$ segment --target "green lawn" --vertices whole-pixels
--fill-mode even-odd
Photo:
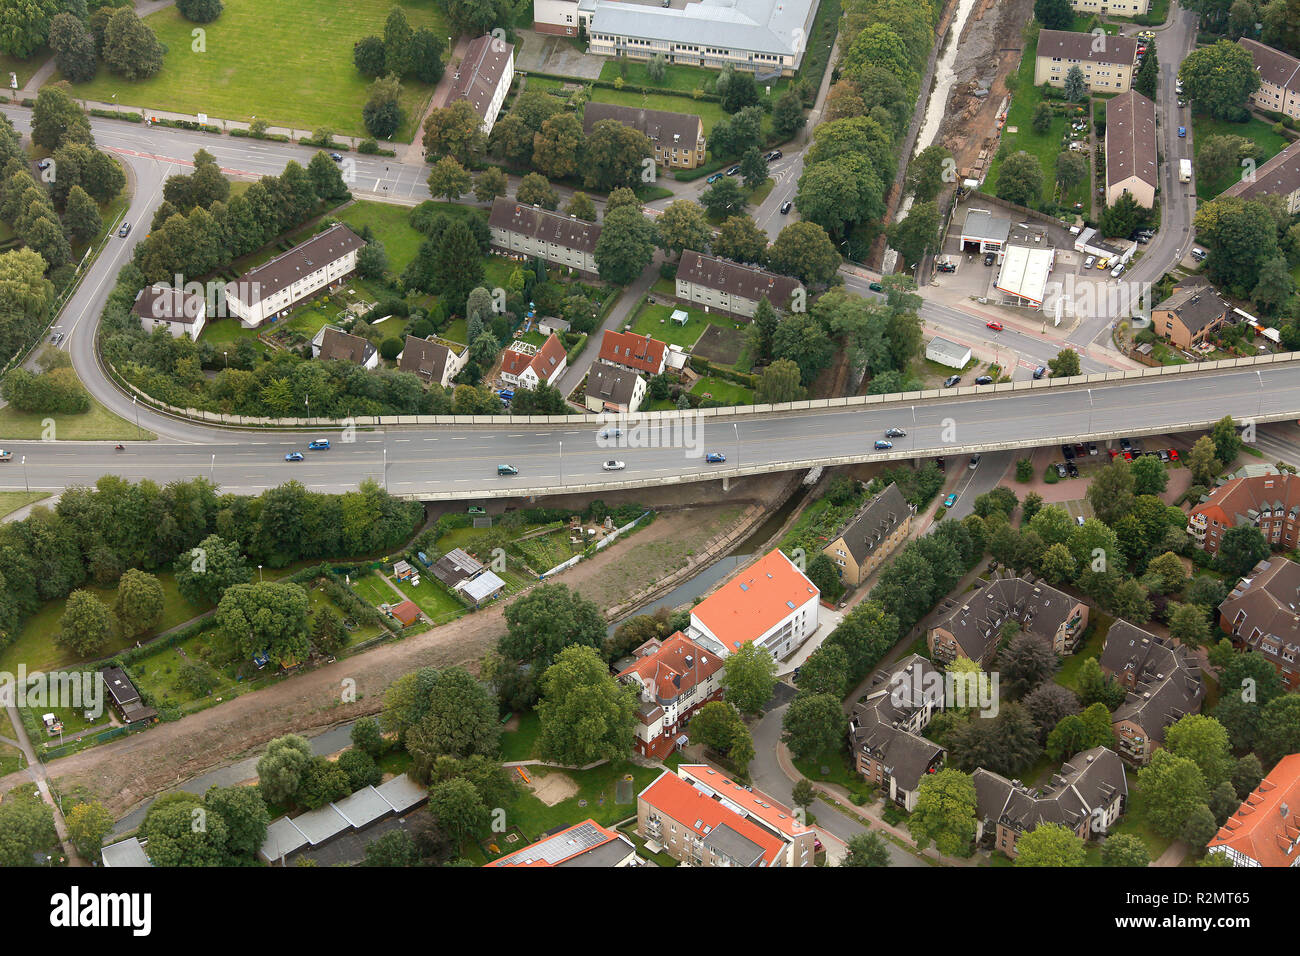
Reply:
[[[204,661],[210,653],[221,648],[227,639],[220,630],[213,629],[191,637],[171,647],[163,648],[135,662],[131,669],[134,677],[140,688],[146,691],[159,703],[188,704],[199,699],[191,690],[180,685],[181,668],[185,661]],[[219,680],[211,692],[212,698],[225,698],[237,695],[243,688],[239,685],[244,684],[251,690],[251,683],[238,680],[235,673],[238,663],[213,668]]]
[[[713,376],[703,376],[691,390],[692,394],[702,396],[709,395],[715,400],[727,405],[736,404],[753,404],[753,394],[752,390],[727,380]]]
[[[420,583],[417,587],[409,581],[395,582],[404,594],[418,605],[423,613],[435,624],[443,623],[466,611],[465,606],[436,578],[431,574],[423,574],[420,579]]]
[[[603,825],[609,825],[636,814],[635,795],[655,780],[662,772],[659,768],[640,766],[627,761],[605,764],[587,771],[572,771],[538,767],[526,768],[530,776],[544,776],[550,773],[566,775],[578,785],[578,794],[549,807],[521,785],[523,793],[508,810],[507,818],[512,824],[519,827],[531,841],[555,827],[575,824],[589,818]],[[629,773],[633,776],[632,799],[629,803],[615,804],[616,780]]]
[[[337,218],[358,229],[367,225],[384,245],[391,271],[399,275],[414,258],[425,236],[410,226],[411,210],[407,207],[368,201],[359,201],[350,204],[338,214]]]
[[[254,115],[273,124],[309,129],[325,126],[345,135],[365,135],[361,114],[370,82],[355,69],[352,56],[353,43],[368,34],[382,35],[386,17],[394,5],[401,5],[413,28],[429,27],[440,37],[447,35],[445,16],[431,4],[395,3],[390,0],[280,0],[273,4],[251,0],[227,0],[221,18],[201,28],[206,32],[206,52],[192,52],[194,24],[182,17],[173,6],[145,18],[168,51],[160,74],[148,80],[128,82],[101,68],[93,81],[73,87],[74,96],[108,103],[115,92],[120,104],[195,114],[201,112],[220,119],[250,121]],[[402,104],[407,119],[397,138],[409,141],[432,87],[411,81],[403,84]]]
[[[612,83],[621,75],[620,66],[625,66],[626,74],[623,78],[628,85],[653,87],[692,93],[697,90],[710,93],[719,71],[700,67],[668,63],[665,79],[657,82],[650,79],[647,70],[647,63],[628,59],[607,59],[601,71],[600,80]],[[771,97],[778,97],[790,84],[790,78],[783,77],[771,82]],[[760,85],[760,96],[764,90]]]
[[[647,335],[669,344],[675,344],[687,349],[694,346],[708,324],[730,325],[732,321],[713,313],[706,313],[701,309],[692,308],[676,304],[660,305],[645,304],[637,312],[632,322],[632,331],[642,335]],[[689,317],[685,325],[680,326],[670,320],[671,313],[680,309],[686,311]]]
[[[1214,119],[1204,114],[1194,113],[1191,119],[1194,147],[1198,155],[1201,146],[1208,137],[1222,135],[1242,136],[1252,141],[1263,150],[1264,154],[1258,165],[1280,152],[1290,141],[1284,136],[1274,132],[1271,123],[1253,116],[1245,123],[1237,123]],[[1239,168],[1231,169],[1224,175],[1213,180],[1200,175],[1198,167],[1196,182],[1198,198],[1204,201],[1210,200],[1229,187],[1241,177],[1243,170]]]
[[[0,744],[0,776],[19,771],[26,766],[25,758],[19,749],[8,744]]]
[[[23,88],[35,73],[53,53],[48,48],[43,46],[25,60],[10,55],[0,54],[0,82],[8,95],[14,92],[10,87],[10,71],[17,74],[19,89]]]
[[[518,729],[503,734],[501,738],[501,750],[500,759],[504,762],[519,761],[538,758],[537,739],[540,732],[540,721],[536,711],[525,711],[517,714],[518,720]]]
[[[1078,692],[1077,675],[1086,658],[1100,658],[1107,632],[1115,619],[1093,608],[1090,614],[1089,625],[1085,633],[1084,639],[1078,646],[1074,654],[1066,658],[1055,676],[1056,683]]]
[[[378,574],[376,572],[354,579],[351,583],[353,590],[361,597],[377,608],[382,604],[392,605],[400,603],[398,596]]]
[[[645,108],[696,115],[703,121],[706,139],[716,122],[728,117],[718,102],[694,99],[688,96],[657,93],[644,94],[626,90],[618,90],[592,86],[590,100],[594,102],[608,103],[637,108]],[[538,90],[556,92],[563,86],[562,81],[530,76],[527,81],[527,88],[530,92]],[[770,119],[764,119],[764,133],[770,133]],[[616,64],[606,63],[606,68]]]
[[[48,492],[5,491],[0,493],[0,517],[5,516],[25,506],[44,499],[50,496]]]
[[[1144,841],[1153,862],[1168,848],[1172,841],[1155,832],[1146,817],[1147,804],[1142,792],[1136,788],[1136,772],[1126,769],[1128,792],[1127,805],[1123,817],[1111,830],[1112,834],[1127,833],[1137,835]]]
[[[225,318],[206,323],[200,335],[200,341],[211,342],[220,352],[225,348],[233,351],[240,340],[248,340],[260,352],[266,352],[271,349],[259,339],[257,328],[245,328],[237,318]]]
[[[90,411],[79,414],[64,414],[22,413],[8,405],[0,410],[0,439],[36,440],[43,439],[47,431],[44,421],[54,419],[54,440],[109,441],[152,441],[158,436],[117,416],[92,398]],[[18,468],[18,456],[10,464]]]
[[[846,753],[839,752],[833,756],[822,761],[814,760],[794,760],[795,766],[803,776],[814,782],[824,782],[838,785],[868,801],[873,800],[875,796],[875,789],[864,780],[850,765]],[[826,773],[822,772],[823,768],[828,769]]]
[[[467,331],[467,320],[463,318],[458,318],[453,320],[441,334],[442,337],[452,342],[467,345],[468,332]]]

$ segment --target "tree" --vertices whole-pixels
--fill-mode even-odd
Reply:
[[[1079,670],[1076,678],[1080,699],[1085,706],[1090,706],[1096,703],[1103,703],[1108,709],[1114,710],[1125,700],[1126,692],[1114,679],[1104,674],[1096,658],[1090,657],[1085,659]]]
[[[221,0],[177,0],[177,8],[183,17],[195,23],[209,23],[215,21],[223,11],[223,5]]]
[[[888,233],[889,243],[903,258],[905,264],[909,267],[916,265],[927,251],[938,249],[940,224],[940,217],[937,206],[934,201],[914,203],[906,218],[890,226]]]
[[[52,152],[67,142],[90,144],[93,140],[88,118],[62,85],[46,85],[38,93],[32,114],[31,138],[34,144]]]
[[[386,750],[386,744],[379,721],[372,717],[366,717],[354,722],[350,737],[353,747],[365,752],[373,758],[379,757]]]
[[[1210,631],[1207,610],[1201,606],[1190,604],[1173,604],[1168,611],[1170,634],[1185,644],[1194,647],[1206,644],[1210,639]]]
[[[783,739],[796,759],[816,759],[835,753],[842,744],[846,730],[846,720],[838,698],[828,694],[808,694],[800,693],[789,705],[783,718]]]
[[[420,753],[430,758],[442,755],[462,757],[477,754],[495,757],[499,748],[500,726],[495,699],[462,667],[451,667],[439,672],[428,689],[426,709],[418,725],[408,733],[406,747],[415,756]]]
[[[1070,689],[1051,681],[1045,681],[1024,697],[1022,704],[1038,728],[1040,742],[1045,742],[1050,732],[1054,729],[1068,716],[1077,715],[1080,711],[1080,705],[1077,697]]]
[[[142,842],[147,842],[150,861],[156,866],[221,866],[231,862],[226,848],[228,836],[224,820],[216,813],[209,813],[198,795],[180,792],[165,795],[153,801],[138,832]]]
[[[617,285],[627,285],[637,278],[653,260],[657,234],[656,226],[638,211],[628,207],[622,207],[611,212],[607,209],[601,232],[593,253],[601,280]]]
[[[52,21],[61,8],[60,0],[30,0],[26,2],[6,3],[0,10],[0,53],[23,59],[32,55],[46,41],[51,29]]]
[[[429,793],[429,808],[441,828],[451,835],[457,844],[486,824],[489,816],[489,810],[476,789],[468,779],[456,778],[438,783],[431,787]]]
[[[619,186],[631,187],[639,182],[642,170],[647,168],[646,161],[653,164],[653,149],[647,137],[638,131],[616,120],[608,119],[596,122],[588,134],[582,153],[583,187],[588,190],[607,192]]]
[[[362,278],[382,279],[388,271],[389,262],[384,244],[377,239],[369,242],[358,252],[356,263],[357,272]],[[399,341],[399,353],[402,348]],[[397,352],[391,357],[396,358]]]
[[[667,72],[667,58],[662,54],[656,54],[646,63],[646,70],[648,78],[655,84],[662,84],[666,78]]]
[[[301,774],[299,786],[294,798],[297,804],[309,810],[318,809],[347,795],[349,791],[349,781],[345,772],[334,762],[323,756],[315,756],[304,768]]]
[[[850,838],[846,845],[846,852],[839,865],[843,867],[886,867],[890,865],[888,847],[883,837],[875,831],[866,831]]]
[[[1035,133],[1042,134],[1046,134],[1050,128],[1054,114],[1049,106],[1046,102],[1040,101],[1035,108],[1031,120],[1031,128]]]
[[[1236,422],[1229,416],[1225,416],[1216,423],[1210,433],[1210,437],[1214,444],[1216,457],[1222,466],[1227,467],[1235,461],[1244,444],[1237,430]]]
[[[395,7],[390,10],[386,20],[384,34],[385,69],[388,74],[398,77],[404,77],[411,68],[410,49],[413,33],[402,7]]]
[[[471,163],[486,149],[486,138],[481,129],[482,120],[468,100],[460,99],[446,107],[431,110],[424,123],[422,143],[426,157],[430,162],[448,156],[463,164]]]
[[[776,683],[776,663],[771,654],[751,641],[745,644],[725,659],[720,683],[724,690],[725,699],[730,702],[742,713],[757,714],[771,697]]]
[[[1260,272],[1264,264],[1279,255],[1277,207],[1263,198],[1247,199],[1237,196],[1225,196],[1200,206],[1193,221],[1198,241],[1206,246],[1209,254],[1204,267],[1213,281],[1239,291],[1242,296],[1247,294],[1260,282]]]
[[[555,661],[542,675],[540,682],[542,692],[537,707],[540,725],[538,740],[539,751],[546,759],[572,766],[582,766],[600,759],[616,760],[625,757],[631,750],[638,703],[634,689],[615,680],[596,651],[588,646],[568,646],[556,656]]]
[[[115,822],[113,816],[97,800],[78,804],[69,811],[65,818],[69,838],[80,855],[93,862],[99,860],[104,838],[110,834]]]
[[[547,177],[559,179],[571,176],[580,171],[582,150],[584,139],[582,123],[574,114],[563,112],[548,117],[534,137],[533,166]]]
[[[834,352],[834,345],[825,329],[814,317],[807,313],[796,313],[788,317],[777,328],[772,341],[772,355],[774,359],[787,359],[794,362],[800,369],[802,383],[806,386],[811,385],[821,371],[829,366]]]
[[[1022,867],[1080,867],[1085,865],[1085,842],[1070,828],[1057,823],[1041,823],[1017,839],[1015,865]]]
[[[1250,525],[1239,525],[1226,531],[1221,540],[1217,557],[1217,564],[1226,573],[1234,578],[1244,576],[1260,561],[1268,557],[1270,552],[1269,545],[1260,530]]]
[[[410,76],[419,82],[431,85],[437,84],[443,77],[445,70],[441,55],[442,45],[441,39],[430,29],[422,27],[414,32],[409,47]]]
[[[1259,720],[1258,735],[1259,739],[1258,750],[1260,757],[1270,766],[1275,764],[1288,754],[1300,752],[1300,694],[1291,693],[1275,697],[1264,706]]]
[[[565,212],[569,215],[588,222],[595,222],[597,218],[597,212],[594,204],[585,192],[575,191],[572,195],[569,202],[565,208]]]
[[[1135,481],[1128,462],[1121,457],[1116,457],[1098,471],[1090,484],[1087,494],[1096,518],[1106,524],[1114,527],[1120,518],[1132,511],[1134,503],[1134,493]],[[1078,353],[1069,352],[1077,358]]]
[[[1079,353],[1072,349],[1062,349],[1055,358],[1049,360],[1049,367],[1051,371],[1052,377],[1067,377],[1081,374]]]
[[[272,740],[258,761],[257,772],[261,794],[266,802],[272,804],[285,804],[291,801],[298,791],[303,773],[313,758],[309,742],[299,735],[290,734]]]
[[[400,828],[388,831],[365,846],[363,867],[413,867],[420,862],[420,854],[414,839],[410,833]]]
[[[793,786],[791,799],[794,806],[806,811],[817,798],[816,787],[806,778],[800,777]]]
[[[226,834],[224,848],[231,858],[250,860],[265,842],[270,817],[265,803],[257,787],[237,785],[224,787],[214,786],[209,788],[203,798],[204,807],[212,814],[218,815],[224,824]]]
[[[1203,775],[1193,760],[1176,755],[1167,749],[1156,749],[1149,763],[1138,772],[1137,785],[1142,794],[1147,807],[1147,820],[1156,832],[1171,839],[1180,837],[1184,824],[1194,809],[1205,804],[1208,799],[1208,788]]]
[[[922,849],[933,840],[939,853],[951,856],[969,856],[976,831],[976,796],[972,778],[967,774],[953,768],[945,768],[937,773],[923,776],[919,789],[916,808],[908,822],[909,831]]]
[[[104,648],[113,636],[113,619],[110,611],[91,591],[75,590],[68,596],[60,623],[60,629],[55,638],[56,642],[74,652],[80,657],[91,657]]]
[[[86,243],[98,235],[103,225],[97,204],[80,185],[73,185],[69,191],[64,221],[70,236],[79,243]]]
[[[1188,97],[1195,100],[1199,111],[1203,111],[1218,119],[1236,119],[1245,115],[1247,100],[1259,87],[1261,82],[1255,69],[1251,53],[1245,48],[1227,40],[1220,40],[1212,45],[1192,50],[1181,62],[1177,71]]]
[[[233,584],[226,589],[219,602],[216,615],[217,623],[235,643],[245,659],[265,653],[277,668],[305,660],[310,651],[307,623],[308,615],[308,599],[306,591],[298,584],[265,582],[253,584]]]
[[[521,203],[529,205],[536,205],[549,210],[554,210],[558,204],[558,195],[545,177],[535,172],[524,175],[521,180],[516,193],[516,199]]]
[[[707,252],[712,234],[712,229],[701,206],[689,200],[676,200],[667,206],[657,220],[659,243],[662,248],[676,256],[685,250]]]
[[[823,228],[811,222],[796,222],[784,227],[769,249],[767,257],[769,268],[780,274],[793,275],[810,285],[826,285],[835,275],[841,262],[838,252]]]
[[[376,78],[385,74],[385,52],[383,42],[380,37],[372,35],[363,38],[354,44],[353,53],[354,64],[359,72],[367,78]]]
[[[397,133],[405,118],[405,114],[400,105],[401,85],[398,77],[389,75],[375,79],[370,88],[367,100],[362,109],[363,122],[368,133],[377,139],[389,140]]]
[[[140,20],[131,7],[120,7],[107,25],[102,53],[102,57],[109,70],[128,80],[146,79],[155,75],[162,69],[164,52],[161,44],[152,30]]]
[[[768,164],[764,154],[755,146],[752,146],[743,153],[740,163],[740,175],[747,189],[755,190],[766,182],[768,178]]]
[[[998,665],[1000,670],[1003,690],[1013,699],[1019,699],[1048,679],[1061,664],[1050,643],[1037,635],[1026,632],[1016,636],[998,657]]]
[[[1083,156],[1074,152],[1064,151],[1058,154],[1056,162],[1056,182],[1060,184],[1063,193],[1068,191],[1078,184],[1086,181],[1089,175],[1088,162]]]
[[[947,182],[951,180],[950,170],[955,171],[955,164],[947,148],[939,144],[934,144],[925,148],[908,164],[906,178],[906,188],[912,192],[915,202],[928,202],[934,200]]]
[[[789,359],[782,358],[773,362],[765,368],[759,379],[755,392],[755,403],[760,404],[776,404],[803,400],[806,396],[806,390],[801,384],[801,374],[799,366]]]
[[[1241,802],[1229,781],[1222,781],[1211,790],[1209,804],[1217,826],[1222,826],[1238,808]]]
[[[1069,0],[1035,0],[1034,7],[1034,17],[1045,28],[1055,30],[1069,30],[1073,23],[1073,11]]]
[[[161,618],[164,607],[164,592],[161,584],[155,576],[136,569],[128,569],[119,580],[114,609],[114,615],[123,636],[130,638],[144,633],[155,627]]]
[[[1039,160],[1028,152],[1021,150],[1006,158],[999,171],[996,192],[997,197],[1019,205],[1027,206],[1037,201],[1042,196],[1043,182],[1043,172]]]
[[[513,660],[530,661],[543,667],[571,643],[600,649],[605,635],[605,621],[597,606],[562,584],[545,583],[529,591],[506,608],[505,615],[508,632],[500,641],[500,651]]]
[[[1075,64],[1068,70],[1063,83],[1063,92],[1067,100],[1072,103],[1082,102],[1088,96],[1088,87],[1082,68]]]
[[[28,867],[32,865],[34,855],[52,848],[59,842],[52,810],[35,791],[24,788],[14,788],[7,795],[7,799],[0,803],[0,866],[8,868]]]
[[[450,202],[454,202],[464,193],[469,191],[471,186],[471,176],[458,161],[450,156],[444,156],[432,164],[428,180],[428,186],[433,195],[446,198]]]
[[[1104,867],[1146,867],[1150,865],[1150,855],[1145,843],[1139,835],[1128,833],[1116,833],[1108,836],[1101,847],[1101,862]]]
[[[1252,753],[1239,758],[1235,763],[1231,779],[1234,790],[1239,799],[1243,799],[1259,785],[1263,778],[1263,767],[1258,757]]]
[[[1213,483],[1214,478],[1218,475],[1222,467],[1217,460],[1214,444],[1208,435],[1203,435],[1194,443],[1187,456],[1187,462],[1194,484],[1207,486]]]
[[[1145,455],[1132,462],[1130,468],[1133,480],[1133,493],[1137,495],[1159,495],[1165,491],[1168,483],[1168,470],[1162,461],[1157,457],[1150,455]]]
[[[1208,786],[1212,788],[1230,778],[1235,762],[1231,752],[1228,734],[1224,726],[1212,717],[1199,714],[1187,714],[1166,729],[1165,746],[1175,755],[1189,759],[1199,768]]]
[[[740,714],[733,705],[727,702],[714,700],[704,705],[691,718],[688,728],[691,742],[701,744],[720,753],[727,753],[738,738],[749,734]]]
[[[1133,81],[1133,88],[1142,95],[1154,100],[1156,96],[1159,67],[1155,39],[1148,41],[1147,51],[1142,63],[1138,69]]]
[[[377,786],[382,780],[383,775],[372,757],[363,750],[349,749],[340,754],[337,764],[347,777],[350,789],[354,792],[367,786]]]
[[[777,98],[772,108],[772,127],[775,134],[782,139],[789,139],[807,123],[800,94],[791,86]]]
[[[734,177],[724,177],[709,187],[701,194],[700,201],[711,217],[720,218],[743,214],[747,204],[747,197],[739,184]]]
[[[61,74],[71,83],[82,83],[92,80],[97,70],[97,56],[94,39],[81,21],[70,13],[60,13],[53,18],[49,32],[49,45],[56,53],[56,63]]]
[[[1285,257],[1278,255],[1267,259],[1261,264],[1258,275],[1258,280],[1251,294],[1251,298],[1268,314],[1276,315],[1291,298],[1294,291],[1294,281],[1290,273],[1290,267]]]
[[[1194,847],[1204,847],[1214,836],[1219,827],[1213,813],[1207,804],[1200,804],[1192,809],[1184,822],[1179,835],[1186,842]]]
[[[179,554],[173,569],[178,592],[192,604],[203,606],[217,603],[230,585],[247,583],[251,578],[251,572],[237,546],[214,534],[203,539],[195,549]]]

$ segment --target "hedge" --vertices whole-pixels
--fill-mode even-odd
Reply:
[[[196,121],[183,120],[164,119],[152,119],[152,123],[164,127],[219,134],[223,132],[221,128],[211,124],[202,124]]]
[[[589,336],[585,333],[580,335],[575,345],[567,351],[567,362],[572,364],[585,348],[587,344]]]
[[[380,148],[376,140],[370,138],[364,139],[358,144],[357,149],[358,153],[369,155],[378,155],[390,157],[396,157],[396,151]]]
[[[645,94],[657,94],[673,96],[694,101],[721,102],[721,97],[715,93],[700,92],[698,96],[692,91],[639,85],[627,83],[617,84],[615,82],[597,79],[582,79],[577,81],[584,85],[626,92]],[[529,76],[569,83],[575,83],[575,77],[532,71]]]
[[[260,139],[270,141],[285,143],[291,142],[291,138],[286,134],[273,134],[267,133],[260,136],[255,136],[248,130],[240,128],[233,128],[228,131],[231,136]]]
[[[137,123],[143,122],[144,118],[143,114],[135,112],[129,112],[109,110],[95,108],[90,110],[90,115],[97,117],[116,119]]]
[[[732,164],[732,160],[723,160],[715,159],[691,170],[679,170],[673,173],[675,181],[690,182],[718,171]]]
[[[747,388],[755,388],[757,384],[757,376],[749,373],[740,373],[726,367],[716,365],[701,357],[692,355],[690,360],[692,366],[697,372],[710,374],[743,386]]]

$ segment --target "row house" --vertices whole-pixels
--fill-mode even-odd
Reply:
[[[366,243],[345,225],[336,224],[268,262],[247,272],[225,288],[226,307],[247,327],[255,327],[286,314],[296,305],[320,291],[340,285],[355,271],[357,253]]]
[[[740,317],[752,318],[760,300],[765,297],[777,311],[787,310],[795,293],[803,288],[797,279],[717,257],[687,250],[682,253],[676,276],[675,298],[682,303],[701,306]]]
[[[850,588],[857,588],[880,566],[907,537],[915,507],[908,503],[896,484],[891,483],[880,493],[867,502],[851,520],[841,533],[822,550],[836,566],[841,581]]]
[[[1243,176],[1221,195],[1248,199],[1269,195],[1281,196],[1283,207],[1288,215],[1300,215],[1300,141],[1292,143],[1255,169],[1252,176]]]
[[[1217,556],[1222,537],[1232,528],[1242,526],[1257,527],[1274,550],[1294,551],[1300,541],[1300,476],[1272,473],[1233,478],[1218,487],[1203,501],[1194,506],[1189,516],[1187,530],[1197,547]]]
[[[1300,691],[1300,565],[1280,557],[1259,562],[1248,576],[1242,578],[1218,608],[1220,628],[1230,634],[1236,647],[1261,655],[1275,667],[1285,688],[1291,692]]]
[[[634,653],[636,661],[617,674],[619,680],[637,689],[639,702],[635,740],[636,751],[644,757],[662,760],[687,743],[686,726],[691,716],[706,703],[722,698],[722,657],[695,644],[680,631],[665,640],[653,639],[638,647]]]
[[[515,69],[514,46],[500,37],[486,34],[472,41],[452,77],[452,83],[443,106],[449,106],[458,100],[468,101],[480,118],[482,133],[490,134],[503,105],[513,80]]]
[[[601,230],[600,225],[532,206],[521,204],[506,197],[498,197],[494,200],[489,220],[492,247],[501,253],[519,258],[539,258],[551,263],[571,268],[588,277],[595,277],[599,272],[593,255]]]
[[[1237,867],[1300,867],[1300,754],[1291,754],[1282,758],[1229,818],[1207,845],[1208,852],[1226,856]]]
[[[1109,100],[1106,107],[1105,153],[1106,157],[1106,203],[1114,205],[1124,193],[1130,194],[1138,205],[1149,209],[1153,207],[1158,186],[1157,145],[1155,103],[1132,89]]]
[[[1251,56],[1260,84],[1250,98],[1252,105],[1261,110],[1300,119],[1300,60],[1283,52],[1249,38],[1243,37],[1237,41]]]
[[[820,591],[779,548],[770,552],[738,573],[692,609],[689,636],[727,657],[746,643],[754,643],[766,650],[778,661],[786,658],[801,646],[817,629]]]
[[[1127,691],[1126,699],[1112,715],[1112,725],[1120,755],[1137,766],[1148,763],[1156,748],[1164,743],[1166,728],[1186,715],[1199,712],[1205,691],[1198,663],[1185,647],[1146,631],[1126,621],[1116,620],[1108,631],[1099,664],[1104,674],[1111,677]]]
[[[1088,623],[1089,607],[1082,601],[1047,585],[1019,577],[1004,577],[991,580],[982,588],[963,598],[965,602],[929,629],[927,640],[933,661],[944,664],[950,663],[958,657],[965,657],[987,670],[997,653],[1004,625],[1012,621],[1017,622],[1022,632],[1041,636],[1060,657],[1072,653]]]
[[[1047,83],[1054,87],[1063,87],[1067,75],[1073,67],[1080,67],[1087,89],[1092,93],[1122,93],[1130,89],[1136,68],[1138,42],[1136,38],[1044,29],[1038,35],[1034,82],[1037,87]]]

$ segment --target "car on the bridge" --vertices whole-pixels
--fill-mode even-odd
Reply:
[[[299,462],[304,460],[304,456],[301,452],[293,451],[295,452],[287,453],[284,457],[285,462]]]
[[[944,507],[949,508],[953,507],[958,497],[955,492],[947,495],[944,501]]]
[[[518,476],[518,469],[512,465],[504,464],[499,464],[497,467],[497,476]]]
[[[881,439],[874,442],[874,448],[878,450],[887,450],[893,448],[893,443],[890,441]]]
[[[615,460],[608,460],[602,463],[602,469],[606,471],[620,471],[625,468],[625,464],[623,461]]]
[[[131,227],[130,221],[124,221],[118,231],[118,236],[123,238],[127,236]]]
[[[711,452],[706,454],[705,458],[707,463],[724,463],[726,459],[725,455],[721,453]]]
[[[598,437],[601,439],[608,439],[621,437],[623,433],[622,429],[617,427],[611,427],[600,430]]]
[[[1003,324],[997,321],[986,322],[986,328],[995,331],[1003,331],[1004,327]]]
[[[877,292],[883,292],[884,288],[882,284],[878,282],[870,282],[868,287],[870,291]]]
[[[891,427],[885,430],[885,437],[892,438],[905,437],[906,433],[903,429],[896,427]]]
[[[309,450],[328,450],[330,447],[330,441],[327,439],[318,439],[310,441],[308,446]]]
[[[789,199],[781,204],[780,209],[780,214],[785,215],[789,213],[792,207],[792,203]]]
[[[723,178],[724,173],[718,172],[709,176],[706,180],[706,184],[712,184],[717,181]]]
[[[1178,126],[1178,134],[1179,138],[1186,138],[1186,128],[1183,126]]]
[[[977,385],[987,385],[992,384],[994,380],[991,376],[984,375],[976,378],[974,383]]]
[[[945,388],[952,387],[960,383],[961,377],[957,375],[953,375],[946,379],[943,384]]]

